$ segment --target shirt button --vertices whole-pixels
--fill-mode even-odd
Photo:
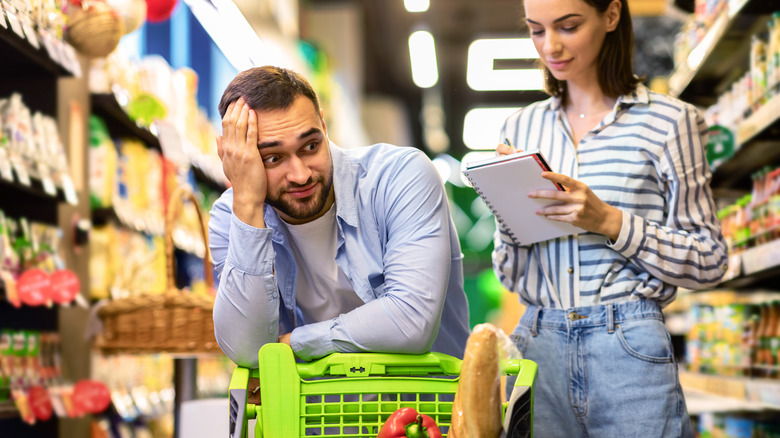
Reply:
[[[574,270],[573,267],[569,267],[567,270],[567,271],[569,274],[573,274]]]

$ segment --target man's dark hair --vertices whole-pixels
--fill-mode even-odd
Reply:
[[[320,110],[318,98],[310,83],[301,75],[291,70],[272,66],[264,66],[249,69],[239,73],[226,88],[219,103],[219,113],[223,118],[229,105],[242,97],[252,109],[260,111],[269,111],[288,108],[298,96],[304,96],[312,102],[316,111]]]
[[[631,18],[627,0],[619,0],[622,5],[619,21],[616,28],[611,32],[607,33],[597,61],[598,65],[598,82],[605,95],[613,98],[630,93],[635,90],[639,80],[633,73],[632,66],[632,57],[634,38]],[[555,78],[547,67],[543,67],[545,91],[552,96],[566,98],[566,83]],[[593,7],[600,13],[604,13],[613,0],[581,0]]]

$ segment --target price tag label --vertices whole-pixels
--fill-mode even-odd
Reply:
[[[38,40],[37,34],[30,21],[30,19],[25,17],[21,21],[22,27],[28,41],[36,50],[40,50],[40,44]]]
[[[60,59],[60,56],[53,42],[53,37],[49,33],[45,31],[41,33],[41,39],[44,46],[50,58],[59,64],[63,64]]]
[[[12,30],[21,38],[25,38],[24,30],[18,18],[15,13],[9,10],[6,10],[6,18],[7,18]]]
[[[29,174],[26,167],[19,159],[12,156],[11,161],[14,170],[17,176],[18,181],[23,185],[30,187],[31,185]]]
[[[51,196],[56,197],[57,193],[56,187],[51,177],[49,169],[44,163],[38,162],[37,164],[39,176],[41,180],[43,186],[44,192]]]
[[[0,146],[0,177],[8,181],[13,182],[14,180],[13,175],[13,171],[7,151],[5,147]]]
[[[80,78],[82,75],[81,65],[80,65],[75,49],[71,46],[65,42],[61,42],[60,44],[62,52],[62,57],[61,55],[62,63],[66,69],[72,72],[76,78]]]
[[[78,196],[71,178],[69,174],[62,174],[62,188],[64,192],[65,198],[68,203],[74,205],[78,205]]]

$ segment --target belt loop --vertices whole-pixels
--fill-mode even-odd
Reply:
[[[615,310],[614,304],[611,303],[606,305],[607,331],[610,334],[614,333],[615,325],[615,320],[614,316]]]
[[[537,332],[538,320],[539,314],[542,310],[542,306],[534,306],[534,310],[533,308],[534,313],[533,318],[531,324],[530,331],[533,337],[536,337],[538,333]]]

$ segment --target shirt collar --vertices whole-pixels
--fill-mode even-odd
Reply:
[[[335,198],[336,212],[337,216],[347,224],[353,227],[357,227],[358,223],[358,219],[355,196],[355,178],[358,173],[359,163],[350,159],[343,148],[336,145],[332,142],[329,142],[333,169],[333,183]]]
[[[634,91],[630,93],[623,95],[618,98],[618,108],[622,108],[629,107],[635,104],[649,104],[649,95],[648,90],[644,84],[639,83]]]

